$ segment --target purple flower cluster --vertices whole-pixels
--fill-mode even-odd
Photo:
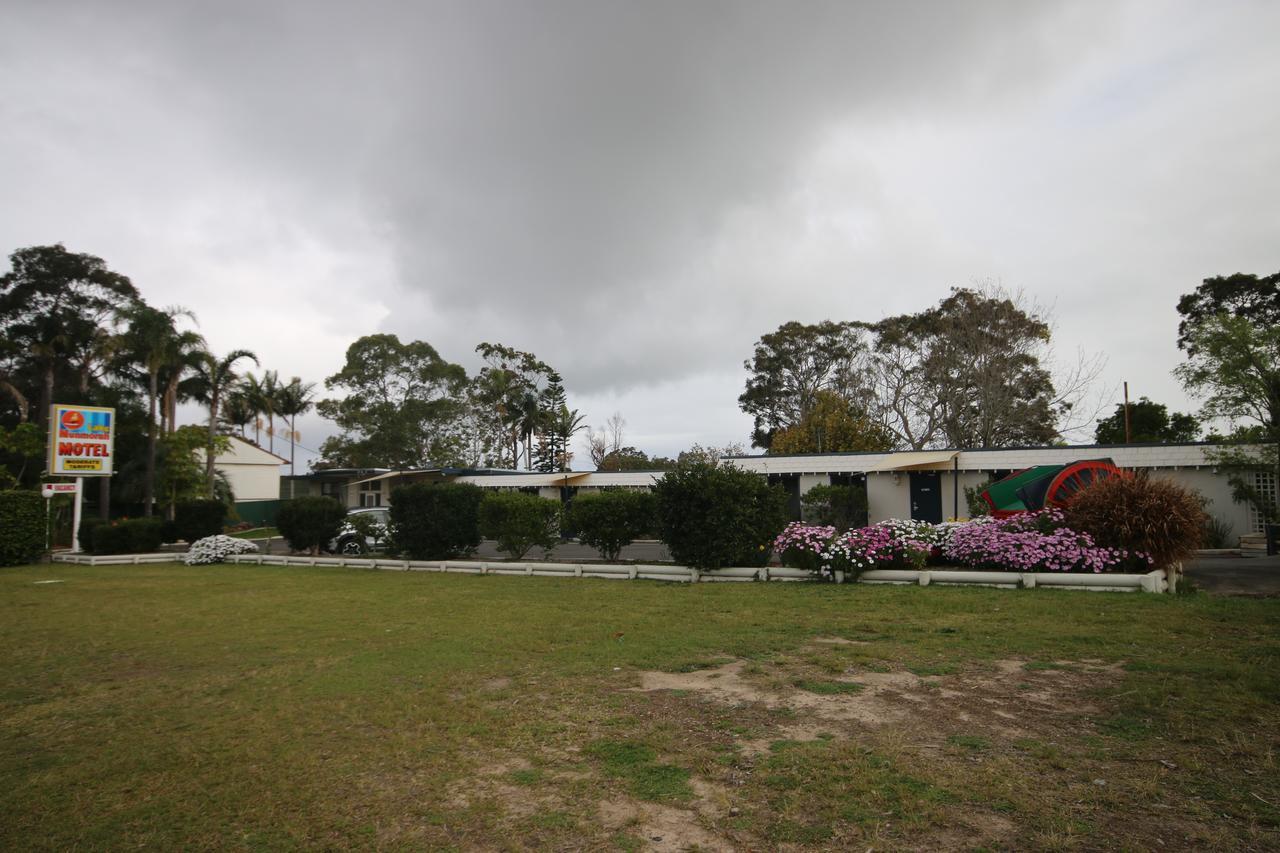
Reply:
[[[831,579],[837,570],[853,576],[868,569],[898,567],[918,568],[923,566],[930,550],[929,544],[897,536],[891,527],[877,525],[838,533],[834,527],[810,525],[793,521],[773,542],[783,564],[812,572],[822,578]]]
[[[1112,572],[1135,568],[1144,570],[1154,561],[1143,552],[1099,546],[1089,534],[1067,528],[1060,510],[1047,510],[999,520],[986,520],[956,527],[942,553],[948,561],[977,569],[1026,572]]]

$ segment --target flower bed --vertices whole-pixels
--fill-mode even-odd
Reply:
[[[900,568],[917,569],[924,566],[932,549],[931,543],[914,539],[907,535],[895,535],[894,529],[886,525],[875,525],[839,533],[834,527],[807,525],[802,522],[792,522],[772,543],[785,566],[803,569],[824,580],[835,580],[839,574],[852,578],[866,570],[878,568]]]
[[[1098,546],[1090,534],[1068,528],[1061,510],[1048,509],[1001,520],[974,522],[956,527],[942,554],[949,562],[980,570],[1028,572],[1085,572],[1089,573],[1149,571],[1154,560],[1142,552]]]
[[[842,533],[831,527],[792,522],[773,543],[785,566],[803,569],[822,579],[833,579],[840,573],[853,577],[867,570],[919,570],[927,564],[960,566],[971,570],[1006,572],[1066,572],[1089,573],[1149,571],[1153,560],[1145,553],[1098,546],[1089,534],[1069,529],[1060,510],[1047,510],[1002,520],[982,518],[970,522],[935,525],[920,521],[893,519]]]

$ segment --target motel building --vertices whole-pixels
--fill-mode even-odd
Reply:
[[[1148,472],[1151,477],[1172,479],[1198,491],[1207,501],[1206,511],[1231,527],[1233,537],[1262,531],[1263,519],[1250,505],[1235,502],[1227,478],[1206,454],[1212,444],[1171,444],[1088,445],[991,449],[951,449],[893,452],[739,456],[725,458],[726,462],[765,477],[788,492],[791,518],[801,519],[801,496],[817,485],[846,485],[865,489],[870,524],[896,517],[936,522],[968,516],[965,490],[1028,468],[1104,459],[1126,470]],[[567,502],[578,494],[610,488],[649,489],[663,471],[536,473],[489,469],[435,468],[400,471],[368,470],[321,471],[296,477],[285,488],[296,494],[329,494],[351,508],[389,505],[393,488],[411,483],[448,481],[471,483],[484,488],[517,490]],[[1253,473],[1255,488],[1275,499],[1277,488],[1275,472]]]

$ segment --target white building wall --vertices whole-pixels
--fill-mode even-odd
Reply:
[[[867,475],[868,510],[869,522],[873,524],[892,518],[911,518],[909,480],[905,474],[897,476],[895,481],[895,475],[890,473],[876,472]]]
[[[237,501],[264,500],[274,500],[279,498],[280,490],[280,480],[279,467],[275,465],[250,465],[218,464],[217,467],[226,474]]]
[[[802,474],[799,478],[799,492],[802,497],[811,489],[817,486],[825,486],[831,484],[831,477],[827,474]]]

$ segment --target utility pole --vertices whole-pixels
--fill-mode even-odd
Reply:
[[[1124,390],[1124,418],[1125,444],[1131,443],[1130,407],[1129,402],[1128,384],[1126,380],[1123,384]]]

